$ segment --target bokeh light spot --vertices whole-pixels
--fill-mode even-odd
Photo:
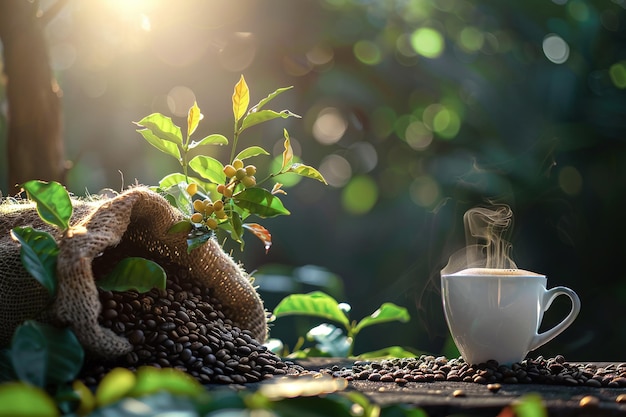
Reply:
[[[589,19],[590,13],[588,6],[583,1],[577,0],[570,0],[566,6],[569,13],[574,19],[580,22],[583,22]]]
[[[105,94],[108,85],[107,81],[102,73],[90,72],[85,72],[80,76],[79,81],[80,87],[84,94],[88,97],[92,98],[96,98],[100,97]]]
[[[440,198],[441,194],[439,184],[430,176],[425,175],[416,178],[411,184],[409,188],[410,199],[417,205],[423,207],[432,207],[436,205]]]
[[[611,80],[615,86],[621,89],[626,88],[626,61],[622,61],[612,65],[609,70],[609,73]]]
[[[485,37],[484,33],[475,27],[471,26],[467,26],[460,32],[459,36],[459,40],[462,47],[467,51],[471,52],[475,52],[481,49],[485,41]]]
[[[374,146],[367,142],[358,142],[351,145],[348,149],[356,171],[360,173],[366,173],[372,171],[376,166],[378,162],[378,155]]]
[[[582,188],[582,177],[579,171],[575,168],[571,166],[565,166],[560,170],[558,178],[559,185],[564,192],[569,195],[573,196],[579,194]]]
[[[312,130],[313,135],[318,142],[325,145],[330,145],[339,141],[345,133],[348,127],[348,123],[339,110],[333,107],[327,107],[320,111],[313,125]]]
[[[429,105],[424,111],[423,116],[423,121],[426,126],[441,137],[445,139],[452,139],[457,135],[460,129],[461,121],[459,115],[453,110],[448,107],[438,103]]]
[[[287,173],[279,175],[274,181],[282,183],[284,188],[293,187],[301,181],[303,177],[297,174],[291,173]],[[270,166],[270,172],[279,172],[282,166],[282,155],[279,155],[272,159]],[[300,162],[300,158],[294,156],[293,162],[295,163]]]
[[[418,151],[422,151],[428,148],[428,147],[432,142],[433,138],[433,134],[431,130],[426,127],[423,122],[419,121],[414,121],[407,126],[405,133],[405,139],[409,146],[413,149]]]
[[[324,44],[319,44],[314,47],[305,54],[310,63],[317,66],[322,66],[331,63],[334,58],[334,52],[331,46]]]
[[[559,36],[555,34],[549,34],[544,38],[543,43],[543,51],[546,57],[552,62],[557,64],[561,64],[566,62],[569,57],[569,45]]]
[[[421,55],[428,58],[435,58],[441,55],[444,49],[444,39],[440,32],[432,28],[420,28],[414,31],[411,36],[411,44],[416,52]]]
[[[192,90],[187,87],[183,86],[176,86],[170,90],[168,94],[167,101],[170,112],[176,116],[181,117],[186,117],[190,108],[191,108],[196,99],[195,95]]]
[[[220,49],[219,60],[222,67],[230,71],[239,72],[249,67],[252,63],[256,55],[258,47],[256,38],[253,33],[245,32],[236,32],[230,37],[224,47]]]
[[[321,162],[319,168],[320,173],[323,175],[329,185],[336,188],[340,188],[347,184],[352,175],[352,169],[350,163],[342,156],[336,154],[332,154],[325,157]]]
[[[382,54],[379,47],[374,43],[370,41],[365,40],[361,40],[356,42],[353,48],[354,54],[359,61],[367,65],[375,65],[381,62],[382,58]]]
[[[347,212],[353,214],[364,214],[370,211],[376,203],[378,198],[378,188],[374,180],[367,175],[353,177],[350,181],[344,188],[342,194],[342,205]]]

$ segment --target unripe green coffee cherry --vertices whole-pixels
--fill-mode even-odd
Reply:
[[[232,164],[235,169],[240,169],[244,167],[244,164],[242,160],[236,159],[235,159]]]
[[[195,223],[201,223],[203,219],[203,215],[200,213],[194,213],[191,217],[191,221]]]
[[[256,185],[256,180],[254,176],[245,176],[241,181],[243,185],[247,188],[252,187]]]
[[[223,209],[221,210],[217,211],[216,209],[215,214],[218,219],[226,219],[227,217],[227,215]]]
[[[235,169],[233,165],[228,164],[228,165],[225,166],[223,171],[226,176],[230,178],[234,176],[237,170]]]
[[[235,177],[239,180],[242,180],[245,176],[246,178],[246,170],[242,168],[238,169],[237,169]]]

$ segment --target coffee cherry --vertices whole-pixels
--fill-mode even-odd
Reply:
[[[217,209],[215,212],[215,214],[218,219],[226,219],[228,217],[224,210],[223,209],[218,211]]]
[[[214,211],[219,212],[217,211],[222,211],[224,206],[222,201],[220,200],[219,200],[214,203],[213,204]]]
[[[254,176],[245,176],[241,181],[243,185],[247,188],[252,187],[256,185],[256,180]]]
[[[213,218],[209,218],[208,220],[207,218],[206,224],[209,228],[213,230],[217,229],[218,225],[217,221]]]
[[[205,207],[202,201],[200,200],[195,200],[193,203],[193,207],[196,212],[203,212],[205,209]]]
[[[195,223],[201,223],[203,219],[203,215],[200,213],[194,213],[191,217],[191,221]]]
[[[244,164],[242,160],[236,159],[235,159],[232,164],[235,169],[240,169],[244,167]]]
[[[203,210],[205,215],[208,216],[210,216],[214,211],[214,204],[209,201],[208,203],[204,204],[203,203],[204,207]]]
[[[193,183],[192,183],[187,186],[187,192],[190,196],[194,196],[197,192],[198,191],[198,187],[197,184]]]
[[[250,177],[255,175],[257,170],[256,171],[256,167],[253,165],[249,165],[245,167],[245,169],[246,175]]]
[[[242,168],[238,168],[240,169],[237,169],[235,177],[239,180],[242,180],[245,176],[246,178],[246,170]]]
[[[234,176],[237,170],[236,169],[233,165],[232,165],[229,164],[225,166],[223,171],[226,176],[229,177],[229,178]]]
[[[221,184],[217,186],[217,190],[218,192],[226,197],[232,197],[233,193],[233,189],[231,185],[231,187],[227,187],[223,184]]]

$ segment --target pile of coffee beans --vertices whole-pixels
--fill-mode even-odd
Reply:
[[[297,374],[304,369],[290,362],[284,362],[276,355],[254,339],[249,331],[238,328],[228,318],[228,312],[212,295],[210,289],[180,278],[181,274],[169,275],[165,290],[154,289],[146,293],[138,293],[134,291],[116,292],[100,290],[100,299],[103,307],[100,319],[102,325],[127,338],[134,348],[129,354],[112,361],[89,358],[83,368],[83,380],[89,384],[95,384],[113,367],[125,367],[133,370],[143,365],[178,368],[190,374],[203,383],[240,384],[259,381],[276,375]]]
[[[500,365],[495,361],[473,365],[468,364],[461,358],[448,359],[444,357],[423,355],[418,358],[393,359],[378,361],[356,361],[351,368],[334,367],[320,371],[338,377],[342,377],[348,380],[362,380],[392,382],[402,385],[412,382],[459,381],[483,384],[526,384],[530,383],[553,384],[573,386],[608,387],[626,387],[626,363],[601,367],[594,364],[571,364],[561,355],[548,359],[541,357],[534,359],[528,359],[510,366]]]

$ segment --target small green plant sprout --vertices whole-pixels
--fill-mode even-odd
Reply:
[[[11,237],[20,243],[20,255],[21,261],[26,271],[44,287],[48,290],[51,297],[55,297],[57,286],[56,268],[59,248],[54,237],[46,231],[34,229],[30,226],[22,226],[11,229]],[[58,229],[62,235],[70,237],[75,231],[69,226],[73,210],[71,199],[66,189],[57,182],[47,182],[36,180],[31,180],[21,185],[29,199],[35,203],[37,212],[42,220]],[[166,275],[162,267],[152,261],[143,258],[129,257],[118,263],[110,273],[98,280],[98,286],[106,290],[124,291],[133,288],[139,292],[145,292],[153,288],[165,289]]]
[[[300,351],[305,339],[301,337],[291,356],[296,357],[323,356],[346,357],[353,357],[355,338],[363,328],[373,325],[393,321],[408,322],[410,318],[408,311],[404,308],[391,303],[384,303],[374,312],[358,322],[350,320],[349,316],[350,306],[346,303],[338,303],[332,296],[320,291],[316,291],[306,294],[293,294],[286,297],[274,308],[273,313],[273,319],[291,315],[298,315],[322,318],[336,322],[342,325],[343,329],[328,323],[324,323],[310,329],[307,334],[307,338],[311,341],[316,342],[316,347]],[[392,346],[379,351],[362,354],[358,357],[383,357],[387,356],[400,357],[414,356],[416,354],[396,346]]]
[[[288,132],[283,129],[284,149],[280,169],[259,180],[256,166],[244,161],[258,156],[271,155],[260,146],[247,146],[237,153],[239,138],[244,131],[255,125],[279,118],[300,117],[288,110],[276,111],[263,108],[274,98],[293,87],[279,88],[250,108],[250,92],[243,75],[234,87],[232,102],[234,120],[232,141],[229,161],[225,165],[213,157],[201,154],[190,158],[190,151],[206,145],[228,145],[229,141],[224,135],[212,134],[197,141],[190,140],[203,116],[196,102],[189,110],[187,120],[187,132],[184,138],[179,127],[170,118],[158,113],[151,114],[134,123],[139,127],[138,131],[146,141],[159,150],[175,158],[181,165],[182,173],[173,173],[164,177],[155,189],[164,194],[169,201],[183,213],[185,220],[173,226],[170,233],[188,232],[188,252],[200,246],[220,230],[225,232],[244,249],[243,233],[246,229],[261,240],[267,252],[272,244],[270,232],[259,224],[246,221],[252,214],[262,219],[290,214],[277,195],[285,193],[280,182],[276,182],[270,190],[261,186],[269,180],[282,174],[291,173],[314,179],[326,184],[322,175],[313,167],[295,162]],[[191,171],[198,175],[192,177]]]

